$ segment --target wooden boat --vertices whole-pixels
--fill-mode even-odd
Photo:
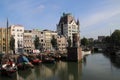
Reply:
[[[17,60],[17,66],[18,70],[24,70],[28,68],[33,68],[34,67],[31,62],[30,62],[26,56],[22,55],[20,55]]]
[[[26,58],[28,58],[30,62],[34,65],[38,65],[43,61],[39,59],[35,56],[29,56]]]
[[[17,68],[14,62],[9,59],[8,63],[5,59],[4,61],[6,62],[1,62],[1,66],[0,71],[1,71],[1,75],[10,76],[14,74],[17,70]]]
[[[91,50],[87,49],[83,49],[85,50],[82,50],[82,57],[87,56],[85,55],[90,55],[91,54]]]
[[[47,55],[42,55],[42,63],[55,63],[55,59]]]
[[[44,58],[45,59],[41,62],[44,63],[55,63],[55,59],[51,57],[48,57]]]

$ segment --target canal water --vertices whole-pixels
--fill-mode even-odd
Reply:
[[[95,53],[84,57],[83,61],[82,63],[70,62],[65,62],[59,61],[61,62],[57,62],[54,64],[42,64],[38,66],[34,67],[36,68],[26,70],[24,71],[19,71],[15,74],[17,75],[13,77],[6,77],[0,76],[0,80],[120,80],[120,59],[115,57],[114,58],[108,57],[102,54],[103,53],[99,53],[95,54]]]

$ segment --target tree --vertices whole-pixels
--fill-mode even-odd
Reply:
[[[84,37],[85,38],[81,39],[81,45],[86,46],[90,43],[89,42],[88,39]]]
[[[111,38],[111,42],[114,46],[118,46],[119,48],[120,44],[120,30],[116,30],[112,33]]]
[[[102,41],[104,43],[110,43],[110,36],[106,36]]]
[[[15,40],[13,36],[11,36],[10,41],[10,45],[9,43],[10,47],[10,48],[13,52],[15,55]]]
[[[39,37],[35,36],[35,37],[34,43],[35,49],[39,49],[39,45],[40,45],[39,41]]]
[[[70,36],[67,41],[68,43],[68,47],[71,47],[71,41]]]
[[[52,46],[56,51],[58,47],[57,44],[57,40],[53,34],[51,41]]]

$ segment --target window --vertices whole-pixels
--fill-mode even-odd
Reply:
[[[5,38],[3,38],[3,41],[5,41]]]
[[[43,34],[43,32],[40,33]]]
[[[43,39],[41,39],[41,42],[43,42]]]
[[[3,51],[7,50],[6,49],[6,47],[3,47]]]
[[[3,43],[3,46],[5,46],[5,43]]]
[[[13,28],[12,31],[15,31]]]
[[[22,32],[22,29],[19,30]]]

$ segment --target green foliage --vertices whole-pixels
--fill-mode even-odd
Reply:
[[[90,43],[89,42],[88,39],[84,37],[85,38],[81,39],[81,45],[86,46]]]
[[[12,35],[10,39],[10,43],[9,46],[10,44],[10,49],[14,51],[15,49],[15,40],[13,36]]]
[[[115,47],[116,46],[120,46],[120,30],[116,30],[112,33],[111,38],[111,43],[113,43]]]
[[[110,43],[111,39],[110,36],[106,36],[102,41],[104,43]]]
[[[34,43],[35,49],[39,49],[39,45],[40,45],[39,41],[39,37],[35,36],[35,37]]]
[[[56,40],[55,36],[52,36],[51,42],[52,46],[56,51],[58,47],[57,44],[57,38]]]

